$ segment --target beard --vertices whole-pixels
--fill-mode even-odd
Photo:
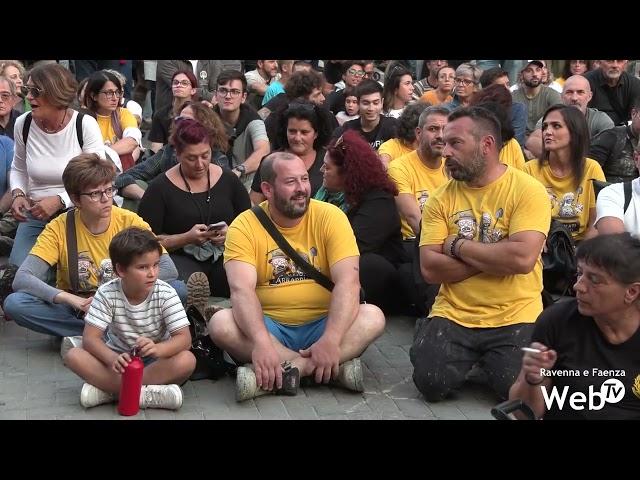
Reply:
[[[288,198],[281,196],[276,192],[274,190],[274,201],[276,209],[287,218],[294,219],[302,217],[308,209],[310,202],[310,196],[308,192],[302,191],[296,192],[292,197]],[[304,195],[305,200],[304,205],[300,206],[299,204],[294,203],[294,199],[298,199]]]
[[[471,159],[468,165],[463,165],[456,160],[450,158],[446,159],[445,163],[446,169],[450,177],[456,180],[466,182],[471,182],[477,179],[483,175],[486,167],[485,162],[482,156],[480,147],[478,146]]]
[[[540,79],[534,79],[524,80],[523,78],[523,81],[524,85],[530,88],[534,88],[538,86],[542,83],[542,80]]]

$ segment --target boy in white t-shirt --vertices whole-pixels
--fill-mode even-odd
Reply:
[[[100,286],[85,317],[82,348],[72,348],[64,357],[65,364],[75,373],[86,381],[81,391],[80,402],[86,408],[117,400],[120,389],[122,372],[131,360],[130,352],[137,347],[145,365],[140,402],[140,408],[157,408],[178,409],[182,404],[182,391],[178,385],[187,380],[195,368],[195,358],[190,351],[191,340],[188,317],[176,292],[169,284],[158,279],[159,263],[162,247],[152,232],[131,226],[114,236],[108,249],[114,270],[118,277]]]

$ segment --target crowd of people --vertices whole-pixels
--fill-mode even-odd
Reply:
[[[473,368],[481,371],[497,398],[526,401],[537,418],[640,418],[640,253],[640,79],[627,70],[628,60],[445,60],[376,62],[368,60],[178,60],[132,61],[74,61],[72,70],[50,60],[25,69],[18,60],[0,61],[0,211],[1,299],[5,320],[60,339],[64,364],[85,381],[79,396],[84,408],[117,401],[121,377],[136,350],[145,362],[140,407],[180,409],[183,384],[196,368],[188,310],[193,305],[207,322],[209,338],[234,369],[238,402],[268,394],[296,395],[301,382],[332,383],[352,391],[365,391],[361,354],[384,332],[386,318],[397,313],[418,318],[410,354],[415,385],[429,403],[455,396]],[[543,309],[545,259],[558,253],[548,236],[552,225],[565,231],[577,269],[573,296],[562,296]],[[602,408],[570,408],[548,403],[552,390],[587,397],[596,389],[605,398]],[[209,296],[231,298],[231,309],[207,308]],[[611,381],[623,388],[620,398],[608,398]],[[572,372],[595,372],[571,378]]]

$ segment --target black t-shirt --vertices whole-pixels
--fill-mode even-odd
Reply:
[[[346,122],[335,130],[332,137],[336,138],[343,134],[348,129],[353,129],[359,131],[364,138],[369,142],[373,149],[377,151],[381,144],[388,140],[396,137],[397,127],[397,119],[390,117],[381,116],[378,124],[371,132],[364,132],[362,129],[361,119],[359,118],[352,120]]]
[[[148,141],[151,142],[164,144],[168,143],[170,123],[171,124],[172,105],[171,105],[155,112],[152,117],[152,124],[148,136]]]
[[[330,111],[335,115],[341,111],[345,111],[345,104],[346,96],[343,89],[338,91],[331,92],[326,99],[325,103],[327,104]]]
[[[556,363],[551,370],[552,373],[568,373],[576,376],[552,376],[553,386],[561,397],[566,387],[566,397],[561,411],[556,400],[545,415],[544,419],[640,419],[640,328],[624,343],[614,345],[607,341],[593,319],[579,313],[576,298],[568,301],[558,303],[543,311],[536,323],[532,336],[532,341],[537,341],[555,350],[558,355]],[[601,410],[589,410],[589,386],[596,392],[600,392],[602,383],[610,379],[621,381],[625,389],[624,397],[617,403],[605,403]],[[569,397],[576,392],[583,392],[587,402],[582,402],[583,410],[574,410],[569,403]],[[597,407],[601,400],[595,396],[594,403]],[[554,392],[547,390],[548,395]]]
[[[396,206],[394,197],[391,193],[381,190],[371,190],[364,195],[359,206],[349,209],[346,213],[354,232],[360,253],[378,253],[395,265],[402,263],[407,260],[402,243],[401,226],[400,217]]]
[[[250,207],[250,200],[246,190],[236,175],[230,171],[224,169],[221,177],[210,189],[211,195],[209,203],[206,202],[207,192],[196,193],[192,194],[179,188],[171,182],[165,174],[158,175],[149,186],[139,205],[138,213],[150,226],[155,235],[164,234],[173,235],[187,232],[196,224],[200,223],[209,224],[224,221],[229,225],[242,212]]]
[[[323,147],[316,152],[316,156],[314,162],[308,170],[311,187],[311,197],[313,198],[315,194],[322,185],[323,181],[323,175],[320,170],[323,164],[323,161],[326,151]],[[260,173],[260,167],[264,158],[264,156],[257,171],[255,173],[250,190],[260,193],[262,193],[260,185],[262,181]]]

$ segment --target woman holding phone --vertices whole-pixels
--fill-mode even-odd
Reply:
[[[179,278],[185,280],[194,272],[203,272],[208,276],[211,295],[229,297],[229,287],[223,267],[223,250],[228,226],[238,214],[250,207],[250,200],[246,190],[235,174],[216,165],[211,162],[212,153],[210,131],[197,121],[189,118],[178,118],[170,141],[175,148],[178,163],[156,178],[147,189],[139,205],[139,215],[147,221],[164,246],[169,252],[178,270]]]

